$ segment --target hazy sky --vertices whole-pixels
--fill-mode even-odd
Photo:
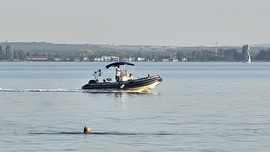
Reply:
[[[215,46],[216,41],[220,45],[232,45],[255,44],[270,43],[270,0],[0,0],[0,41],[21,42],[41,42],[88,44],[145,45],[197,46],[202,45],[209,46]]]

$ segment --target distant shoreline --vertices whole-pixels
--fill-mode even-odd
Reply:
[[[243,62],[242,46],[217,46],[213,47],[199,46],[190,47],[170,46],[139,45],[130,45],[96,44],[63,44],[40,42],[0,42],[0,62],[31,62],[33,61],[38,62],[42,61],[47,62],[105,62],[119,61],[142,62]],[[270,61],[270,44],[266,44],[262,45],[253,45],[257,47],[250,46],[251,50],[251,56],[252,62],[266,62]]]

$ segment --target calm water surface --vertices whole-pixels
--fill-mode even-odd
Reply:
[[[149,73],[153,75],[159,74],[164,78],[163,82],[148,94],[128,93],[108,93],[86,92],[79,89],[91,78],[94,70],[105,67],[106,63],[58,63],[24,62],[18,63],[0,62],[0,104],[1,108],[0,115],[0,151],[137,151],[200,151],[209,152],[220,151],[229,152],[234,151],[239,152],[270,151],[270,95],[269,91],[270,77],[270,63],[253,63],[249,64],[237,63],[135,63],[135,68],[133,74],[135,78],[145,76]],[[85,125],[91,126],[94,134],[81,134]]]

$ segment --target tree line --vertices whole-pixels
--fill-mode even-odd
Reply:
[[[226,50],[221,49],[214,51],[204,50],[196,52],[195,51],[186,53],[179,51],[176,55],[179,60],[186,57],[188,61],[199,62],[241,62],[245,60],[245,54],[241,52],[242,53],[239,52],[235,49],[228,49]],[[270,61],[270,49],[262,49],[258,51],[258,53],[251,55],[252,60],[255,61]]]
[[[178,49],[152,50],[123,50],[110,49],[104,50],[85,50],[77,51],[75,50],[71,51],[67,50],[57,51],[58,50],[51,51],[32,49],[34,50],[23,50],[19,49],[13,50],[9,44],[4,48],[0,45],[0,60],[5,61],[27,61],[28,58],[46,58],[46,61],[95,61],[95,58],[99,58],[103,56],[117,56],[121,60],[132,59],[132,61],[138,61],[138,58],[144,58],[144,61],[158,62],[163,61],[178,61],[201,62],[240,62],[244,60],[244,56],[239,49],[218,49],[214,50],[204,49],[200,50],[184,49]],[[253,52],[251,57],[253,61],[262,61],[266,62],[270,61],[270,49],[264,48]]]

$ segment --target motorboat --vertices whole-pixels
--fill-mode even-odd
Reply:
[[[83,86],[82,85],[82,89],[103,90],[120,91],[135,92],[149,92],[159,84],[161,83],[163,79],[162,77],[158,75],[152,76],[149,74],[146,76],[141,78],[137,78],[133,79],[132,75],[133,67],[134,69],[134,64],[129,62],[125,62],[121,61],[123,62],[114,62],[105,66],[107,70],[111,69],[115,69],[116,71],[115,78],[112,77],[104,78],[102,71],[100,69],[94,72],[94,79],[90,80],[88,83]],[[126,66],[131,66],[132,68],[131,72],[130,72],[124,68]],[[119,75],[118,72],[118,67],[120,70]]]

